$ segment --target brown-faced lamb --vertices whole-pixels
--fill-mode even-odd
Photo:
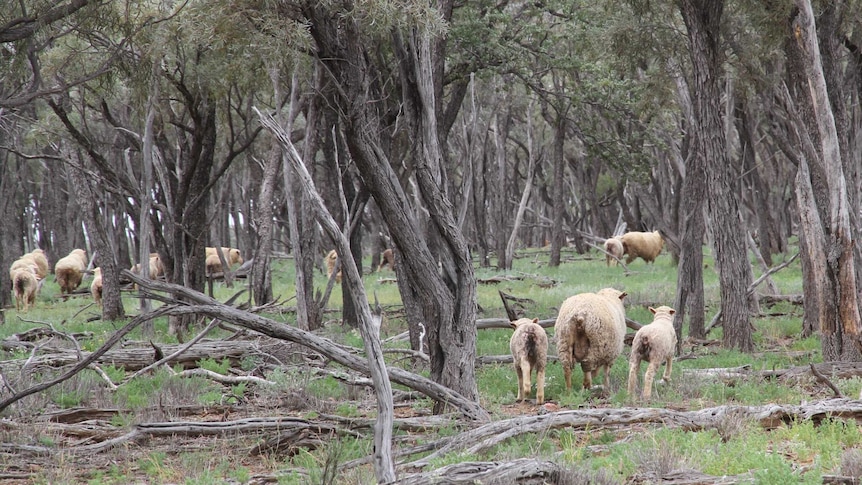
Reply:
[[[98,306],[102,305],[103,282],[102,279],[101,269],[97,267],[94,270],[94,276],[90,286],[90,291],[94,301]]]
[[[626,332],[625,313],[623,298],[628,294],[613,288],[606,288],[594,293],[582,293],[568,298],[561,306],[555,326],[558,356],[563,367],[567,391],[572,389],[571,374],[575,362],[580,363],[583,371],[583,387],[587,389],[591,388],[593,379],[597,377],[599,370],[604,369],[604,386],[609,387],[609,370],[615,359],[622,353],[624,336]]]
[[[623,246],[619,237],[613,237],[605,240],[604,245],[604,249],[606,253],[606,266],[616,266],[618,262],[623,256]]]
[[[645,373],[642,394],[644,400],[650,399],[653,379],[663,361],[666,365],[662,381],[666,382],[670,380],[672,369],[672,362],[677,342],[676,332],[673,326],[673,317],[675,310],[667,306],[661,306],[657,308],[648,308],[654,315],[653,322],[640,328],[635,335],[629,361],[628,392],[630,397],[633,397],[636,389],[641,362],[646,360],[649,364]]]
[[[510,339],[510,347],[518,380],[518,391],[517,400],[521,401],[527,399],[531,392],[531,373],[534,368],[536,372],[536,404],[540,405],[544,403],[544,391],[545,369],[547,360],[548,338],[544,328],[539,325],[537,319],[522,318],[509,324],[515,330]]]
[[[86,252],[82,249],[74,249],[66,257],[59,259],[55,265],[55,277],[60,287],[61,294],[67,293],[70,294],[79,286],[83,278],[83,274],[87,266],[87,261]]]
[[[13,292],[16,300],[16,310],[19,311],[27,312],[30,306],[34,304],[39,281],[36,274],[37,268],[34,262],[30,267],[14,269],[11,276],[13,288]]]
[[[390,270],[394,271],[395,267],[394,255],[392,249],[387,249],[381,253],[381,261],[377,269],[378,272],[382,270],[383,268],[388,266]]]
[[[330,278],[334,270],[338,256],[334,249],[329,252],[325,258],[325,262],[327,270],[327,277]],[[335,277],[337,283],[341,283],[342,277],[342,272],[343,271],[339,270]]]
[[[625,264],[629,264],[638,257],[642,258],[647,263],[653,262],[661,252],[664,244],[664,241],[658,230],[651,232],[628,232],[620,237],[624,252],[627,256]]]

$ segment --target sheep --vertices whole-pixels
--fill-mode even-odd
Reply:
[[[101,269],[98,267],[94,269],[94,276],[90,286],[90,291],[94,301],[98,306],[102,306],[102,295],[103,287]]]
[[[27,312],[30,305],[34,304],[39,281],[36,276],[37,270],[37,266],[34,264],[27,268],[19,268],[15,270],[12,275],[12,280],[13,290],[16,301],[16,310],[19,311]]]
[[[390,270],[394,271],[395,267],[394,255],[392,249],[387,249],[381,253],[381,261],[378,267],[377,272],[381,271],[384,267],[388,266]]]
[[[544,328],[539,325],[537,319],[522,318],[516,321],[510,322],[510,326],[515,330],[510,339],[510,347],[518,380],[518,388],[517,401],[523,401],[531,394],[531,373],[534,368],[536,372],[536,405],[544,404],[544,391],[545,369],[547,360],[548,338]]]
[[[38,248],[24,256],[31,256],[37,266],[37,277],[41,280],[47,276],[49,272],[49,265],[47,259],[43,250]]]
[[[641,363],[645,359],[649,364],[644,376],[644,386],[642,392],[642,397],[645,401],[650,399],[653,380],[660,365],[665,362],[666,366],[662,382],[668,382],[671,377],[673,356],[677,345],[677,338],[673,323],[674,309],[667,306],[661,306],[657,308],[648,308],[654,315],[653,322],[639,329],[635,335],[629,361],[628,392],[630,397],[634,395]]]
[[[618,237],[613,237],[605,240],[604,245],[604,249],[606,253],[606,266],[616,266],[618,262],[622,257],[624,253],[622,242]]]
[[[152,279],[158,278],[164,274],[164,268],[159,257],[157,253],[151,253],[149,259],[148,265],[149,277]],[[131,272],[135,274],[140,274],[140,269],[141,267],[139,263],[135,263],[130,269]]]
[[[38,266],[31,254],[25,254],[16,260],[12,263],[9,270],[10,280],[14,280],[14,274],[20,270],[27,270],[33,272],[38,275]],[[33,268],[37,268],[34,271]]]
[[[609,387],[609,372],[614,360],[622,353],[624,336],[626,331],[625,314],[623,299],[628,294],[613,288],[606,288],[594,293],[582,293],[568,298],[561,306],[555,326],[558,356],[563,367],[567,391],[572,389],[571,376],[574,363],[579,362],[584,373],[583,382],[584,389],[591,389],[593,379],[597,377],[599,370],[604,369],[604,386]]]
[[[335,267],[336,261],[339,257],[334,249],[327,254],[325,258],[325,262],[327,270],[327,277],[331,278],[333,272]],[[342,273],[340,269],[335,277],[337,283],[341,283],[342,277]]]
[[[653,232],[628,232],[620,237],[624,252],[627,256],[625,264],[629,264],[639,256],[647,263],[653,262],[661,252],[664,244],[664,241],[658,230]]]
[[[82,249],[74,249],[66,257],[59,259],[55,265],[55,277],[60,287],[61,294],[66,293],[71,294],[80,284],[83,278],[83,273],[86,269],[87,265],[87,261],[86,252]]]
[[[242,264],[244,262],[239,249],[234,248],[222,247],[222,252],[225,259],[231,267]],[[205,247],[205,258],[208,259],[213,255],[218,260],[218,255],[217,248],[213,247]]]

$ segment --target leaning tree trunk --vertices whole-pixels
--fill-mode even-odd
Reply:
[[[705,157],[706,174],[710,181],[706,186],[707,208],[711,222],[723,230],[715,231],[714,250],[719,275],[724,346],[750,352],[755,348],[751,331],[748,288],[752,280],[738,204],[738,194],[733,192],[732,169],[727,153],[726,138],[721,118],[721,91],[719,83],[723,76],[720,68],[721,64],[720,27],[724,4],[723,0],[681,0],[679,4],[681,13],[687,28],[693,75],[693,93],[696,143],[701,146],[694,155]]]
[[[828,220],[820,223],[826,230],[826,245],[824,253],[813,256],[825,260],[826,269],[834,283],[829,290],[810,296],[822,298],[821,303],[824,307],[837,309],[838,320],[829,318],[820,320],[822,351],[825,359],[844,360],[858,360],[862,351],[862,324],[859,311],[849,202],[844,175],[841,150],[835,121],[829,100],[811,4],[809,0],[796,0],[797,11],[792,23],[793,35],[799,47],[808,83],[809,93],[814,109],[813,115],[820,144],[819,153],[825,174],[828,194],[815,194],[814,203],[821,201],[827,205]],[[823,267],[819,264],[813,268]]]

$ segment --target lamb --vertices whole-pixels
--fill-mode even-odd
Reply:
[[[102,306],[102,298],[103,286],[101,270],[99,267],[94,269],[94,277],[91,283],[90,287],[90,291],[94,301],[98,306]]]
[[[545,369],[547,360],[548,338],[544,328],[538,324],[538,319],[532,319],[522,318],[509,324],[515,330],[510,339],[510,347],[518,380],[518,390],[517,401],[523,401],[531,394],[531,374],[533,368],[536,372],[536,405],[544,404],[544,391]]]
[[[19,268],[13,271],[12,278],[13,291],[16,299],[16,310],[19,311],[27,312],[30,305],[34,304],[39,281],[36,276],[37,270],[37,266],[34,264],[27,268]]]
[[[327,277],[330,278],[334,270],[336,262],[338,255],[334,249],[329,252],[325,258],[325,262],[327,270]],[[339,270],[335,277],[337,283],[341,283],[342,277],[342,272]]]
[[[624,252],[627,256],[626,261],[628,265],[638,257],[641,257],[647,263],[653,262],[661,252],[664,244],[664,241],[658,230],[653,232],[628,232],[620,237]]]
[[[597,377],[599,370],[604,369],[604,386],[609,387],[609,370],[615,359],[622,353],[624,336],[626,331],[625,314],[623,299],[628,294],[613,288],[606,288],[594,293],[582,293],[568,298],[561,306],[555,326],[558,356],[563,367],[567,391],[572,389],[571,375],[574,364],[579,361],[584,374],[583,381],[583,389],[591,389],[593,379]]]
[[[83,278],[83,274],[87,266],[87,261],[86,252],[82,249],[74,249],[66,257],[59,259],[55,265],[55,277],[60,287],[61,294],[66,293],[71,294],[80,284]]]
[[[392,249],[387,249],[381,253],[381,261],[378,267],[377,272],[381,271],[384,267],[388,266],[390,270],[395,270],[395,266],[394,255]]]
[[[677,338],[673,323],[674,309],[667,306],[661,306],[657,308],[650,307],[649,310],[655,315],[652,323],[643,327],[637,331],[633,340],[629,363],[628,390],[629,396],[633,396],[637,385],[641,361],[646,360],[649,364],[645,373],[642,394],[644,400],[650,399],[652,384],[659,367],[665,361],[666,366],[662,381],[667,382],[671,377],[673,356],[677,345]]]
[[[164,274],[164,268],[159,257],[157,253],[151,253],[149,258],[148,267],[149,277],[153,279],[160,277]],[[141,264],[137,263],[131,267],[130,271],[135,274],[140,274],[140,265]]]
[[[606,266],[616,266],[619,259],[621,259],[624,253],[622,242],[618,236],[604,240],[604,249],[607,254],[606,257]]]

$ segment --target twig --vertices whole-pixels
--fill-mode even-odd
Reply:
[[[228,376],[205,369],[201,368],[196,368],[192,369],[189,369],[173,374],[179,377],[196,376],[204,376],[222,384],[235,384],[248,382],[266,385],[274,385],[277,383],[255,376]]]
[[[93,370],[102,377],[102,379],[106,381],[112,391],[118,389],[118,387],[110,378],[97,364],[92,364],[87,367],[92,370]]]
[[[842,398],[844,397],[841,391],[827,378],[823,374],[818,371],[814,365],[810,363],[810,367],[813,374],[816,378],[819,381],[826,384],[833,392],[837,398]]]

